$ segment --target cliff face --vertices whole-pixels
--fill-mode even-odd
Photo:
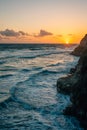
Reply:
[[[81,41],[78,47],[74,48],[76,49],[70,54],[72,54],[76,56],[81,56],[84,51],[85,48],[86,50],[87,46],[87,34],[86,34]]]
[[[64,114],[75,116],[79,119],[84,128],[87,128],[87,34],[84,41],[84,38],[82,39],[80,45],[78,46],[84,46],[85,49],[81,51],[80,55],[81,55],[77,65],[75,68],[74,70],[73,68],[72,74],[71,74],[66,77],[59,79],[58,78],[57,84],[57,88],[58,92],[63,92],[65,94],[70,94],[70,99],[72,103],[72,105],[67,107],[64,111]],[[76,52],[75,54],[77,54]]]
[[[72,83],[72,88],[71,92],[70,99],[72,103],[72,105],[67,107],[64,111],[64,114],[72,115],[77,117],[80,121],[84,128],[87,128],[87,49],[82,53],[82,57],[81,55],[79,62],[77,66],[77,70],[76,74],[78,71],[78,76],[77,80],[75,84]]]

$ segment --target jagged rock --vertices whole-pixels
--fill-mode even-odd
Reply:
[[[66,77],[64,77],[60,79],[58,79],[57,84],[57,89],[59,92],[63,92],[65,94],[70,94],[70,98],[72,105],[68,106],[67,107],[64,111],[64,114],[68,115],[75,116],[80,120],[82,126],[87,130],[87,48],[86,46],[83,52],[81,52],[81,55],[77,65],[76,64],[75,70],[70,70],[73,71],[71,75]],[[83,38],[80,44],[82,46],[83,44],[83,46],[87,45],[87,36],[86,34],[85,38]],[[69,86],[66,85],[70,84],[69,85]],[[84,45],[83,43],[84,41]]]
[[[76,56],[81,56],[84,51],[87,47],[87,33],[81,41],[78,47],[77,46],[71,54],[75,55]]]
[[[70,81],[71,77],[72,76],[69,76],[61,78],[57,81],[57,88],[58,92],[66,94],[70,94],[71,92],[71,79]]]
[[[72,103],[72,104],[71,108],[70,106],[66,108],[66,111],[65,109],[64,114],[72,115],[77,117],[80,121],[82,126],[85,128],[87,128],[87,49],[85,49],[85,50],[80,58],[79,62],[78,63],[76,73],[74,73],[75,76],[77,72],[79,75],[77,80],[76,83],[72,85],[72,87],[70,99]]]
[[[77,74],[75,75],[71,74],[67,75],[69,76],[63,77],[57,80],[57,91],[64,94],[70,94],[72,92],[72,88],[73,84],[75,84],[77,81]]]
[[[75,73],[76,69],[77,68],[71,68],[70,70],[70,74],[71,74]]]

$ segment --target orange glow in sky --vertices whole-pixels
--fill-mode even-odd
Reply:
[[[81,39],[87,32],[87,19],[86,15],[87,9],[87,1],[85,0],[3,0],[1,1],[0,2],[0,43],[4,43],[8,42],[13,43],[18,43],[16,42],[23,43],[67,43],[65,44],[79,43]]]

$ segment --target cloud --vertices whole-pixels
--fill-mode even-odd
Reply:
[[[0,33],[0,41],[4,40],[8,40],[9,38],[10,37],[2,36]]]
[[[2,36],[11,37],[17,37],[21,36],[28,35],[28,34],[22,31],[19,31],[17,32],[13,30],[7,29],[3,31],[0,31],[0,35]]]
[[[68,34],[69,37],[70,35],[70,37],[74,35],[72,34]]]
[[[54,34],[52,33],[41,29],[38,35],[35,35],[35,37],[42,37],[52,35]]]
[[[23,35],[24,37],[24,35],[28,36],[29,34],[22,31],[19,31],[19,34]]]
[[[11,36],[15,36],[13,37],[18,36],[19,36],[19,32],[15,32],[14,30],[5,29],[7,30],[1,31],[0,30],[0,34],[3,36],[7,36],[7,37]]]

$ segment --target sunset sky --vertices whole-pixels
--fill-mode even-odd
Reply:
[[[79,43],[79,42],[83,36],[87,33],[87,0],[0,0],[0,43],[25,43],[71,43]]]

